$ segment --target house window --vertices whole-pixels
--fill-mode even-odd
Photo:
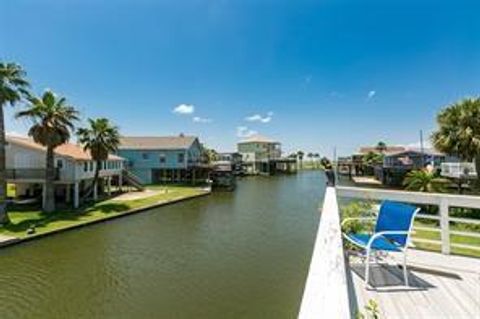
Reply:
[[[88,162],[84,162],[84,172],[87,172],[88,170]]]
[[[163,164],[167,161],[166,160],[165,154],[160,154],[159,158],[159,162],[162,164]]]
[[[91,172],[92,170],[93,172],[93,165],[94,167],[93,162],[94,161],[90,161],[89,164],[90,168],[89,166]]]
[[[179,153],[178,156],[178,163],[184,163],[184,159],[185,155],[184,153]]]
[[[62,169],[63,167],[63,160],[59,159],[57,161],[57,167],[58,169]]]
[[[144,160],[148,160],[149,158],[149,154],[147,153],[142,153],[142,159]]]

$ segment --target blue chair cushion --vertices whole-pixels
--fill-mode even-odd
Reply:
[[[402,231],[409,232],[412,225],[412,223],[417,207],[401,203],[389,201],[384,201],[381,205],[375,229],[375,232],[390,231]],[[407,242],[407,235],[385,235],[385,237],[403,247]]]
[[[398,245],[396,245],[385,237],[381,236],[373,241],[371,248],[375,250],[392,251],[398,252],[402,251]],[[354,244],[358,246],[366,249],[368,243],[372,235],[368,234],[346,234],[346,238]]]

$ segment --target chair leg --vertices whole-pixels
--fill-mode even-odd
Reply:
[[[367,251],[366,259],[366,263],[365,280],[365,289],[368,289],[369,284],[370,270],[370,251]]]
[[[404,278],[405,286],[409,287],[408,272],[407,268],[406,259],[407,259],[406,252],[404,252],[403,261],[403,268]]]

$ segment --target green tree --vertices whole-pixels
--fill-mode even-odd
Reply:
[[[363,157],[363,161],[364,165],[375,166],[375,165],[379,165],[383,163],[384,155],[379,153],[372,152],[369,152]]]
[[[88,119],[88,127],[79,128],[77,132],[78,140],[83,147],[85,151],[87,151],[91,154],[92,160],[96,162],[96,167],[92,187],[85,197],[90,196],[91,192],[98,189],[99,173],[101,168],[102,162],[107,160],[110,153],[114,153],[117,152],[120,141],[120,136],[118,128],[115,125],[111,124],[109,120],[105,118],[100,118],[96,119]]]
[[[432,172],[422,169],[424,170],[414,170],[408,173],[404,179],[403,184],[406,190],[416,191],[423,192],[433,192],[438,193],[445,192],[446,188],[447,180],[438,177]]]
[[[312,168],[314,168],[314,163],[312,159],[313,159],[313,153],[309,152],[307,155],[307,159],[308,158],[310,162],[309,166]]]
[[[319,169],[320,164],[319,166],[320,154],[318,153],[314,153],[313,156],[316,160],[316,164],[318,165],[316,165]]]
[[[433,144],[438,150],[451,155],[457,156],[463,160],[471,162],[474,161],[477,173],[477,183],[480,184],[480,98],[473,98],[460,101],[449,106],[441,111],[437,116],[438,130],[433,133],[432,138]]]
[[[46,147],[46,179],[45,188],[46,194],[44,208],[44,212],[53,212],[55,209],[55,192],[54,183],[55,177],[54,154],[55,148],[69,141],[71,133],[74,129],[74,122],[78,120],[78,113],[72,106],[68,105],[64,97],[58,97],[51,91],[47,90],[41,97],[31,96],[28,97],[28,105],[26,109],[15,114],[17,118],[26,118],[32,121],[32,125],[29,130],[28,135],[32,137],[35,142]]]
[[[26,78],[26,74],[22,67],[16,64],[0,62],[0,224],[5,224],[9,222],[6,204],[6,160],[5,149],[6,141],[4,117],[4,106],[9,105],[13,106],[22,100],[24,96],[28,95],[27,91],[29,84]]]
[[[210,164],[213,162],[218,161],[219,157],[219,155],[217,151],[213,149],[209,148],[205,147],[207,146],[202,145],[201,148],[202,155],[201,156],[204,163]]]
[[[376,146],[377,147],[375,147],[378,152],[382,153],[386,151],[387,149],[387,144],[384,142],[383,141],[379,141]]]

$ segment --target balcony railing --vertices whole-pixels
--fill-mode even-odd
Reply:
[[[22,168],[20,169],[7,169],[6,172],[6,177],[7,179],[18,180],[34,179],[38,180],[42,180],[46,179],[46,170],[44,169],[28,168]],[[55,169],[55,174],[54,179],[57,180],[60,178],[60,172],[58,168]]]
[[[477,175],[474,163],[470,163],[466,162],[468,163],[442,163],[441,168],[441,172],[442,176],[454,178],[475,178],[478,176]]]
[[[411,192],[338,186],[337,188],[327,187],[315,243],[298,318],[304,319],[317,318],[354,318],[356,307],[355,303],[356,299],[347,276],[347,267],[343,245],[340,223],[340,214],[336,197],[354,198],[368,200],[390,200],[418,204],[439,205],[440,215],[417,214],[416,219],[430,219],[439,220],[440,228],[426,227],[413,227],[419,230],[437,231],[441,233],[441,241],[423,240],[441,245],[443,254],[449,254],[451,247],[474,249],[480,250],[479,246],[455,243],[450,243],[450,235],[468,236],[480,238],[480,233],[450,230],[450,222],[461,223],[480,224],[480,220],[469,218],[460,218],[449,216],[449,207],[480,208],[480,197],[473,196]],[[422,241],[414,236],[413,241]]]
[[[353,317],[352,311],[350,305],[345,258],[340,223],[340,216],[337,201],[336,191],[334,187],[328,187],[326,191],[319,226],[317,233],[313,252],[298,318],[302,319],[319,318],[349,318]]]
[[[480,225],[480,219],[453,217],[449,214],[451,207],[469,208],[480,209],[480,197],[476,196],[430,193],[374,189],[351,187],[342,187],[338,186],[337,191],[339,197],[344,197],[376,201],[389,200],[415,204],[422,204],[439,206],[439,215],[417,214],[415,219],[422,219],[435,220],[439,222],[440,227],[423,227],[415,226],[413,230],[417,230],[440,233],[441,240],[435,240],[412,237],[415,242],[440,245],[442,253],[449,255],[452,247],[464,249],[468,249],[480,251],[480,247],[467,244],[455,243],[451,243],[450,239],[451,235],[480,238],[480,233],[466,230],[452,230],[449,223],[471,224]]]

